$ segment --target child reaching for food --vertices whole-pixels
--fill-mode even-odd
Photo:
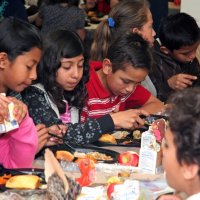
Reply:
[[[64,136],[70,143],[79,144],[91,143],[99,138],[104,133],[113,131],[115,127],[128,128],[133,126],[132,122],[138,114],[148,115],[145,111],[139,110],[133,111],[127,111],[120,113],[114,113],[105,115],[98,119],[88,119],[83,123],[79,123],[79,111],[82,110],[84,104],[87,96],[87,91],[85,85],[87,83],[89,76],[89,68],[82,41],[76,33],[65,30],[57,30],[47,35],[44,41],[43,55],[38,67],[38,78],[35,84],[27,88],[22,94],[23,100],[28,106],[30,114],[36,124],[43,123],[48,127],[57,124],[64,124],[67,128],[66,134]],[[127,120],[124,116],[128,116]]]
[[[84,121],[90,118],[98,118],[102,116],[110,113],[114,113],[134,108],[138,110],[142,109],[151,114],[161,111],[164,107],[161,101],[154,97],[150,92],[140,85],[147,75],[151,67],[152,57],[150,48],[148,42],[144,40],[141,36],[133,33],[124,35],[118,39],[110,45],[106,56],[101,65],[100,65],[95,68],[91,68],[90,79],[86,86],[88,91],[88,98],[82,113],[81,120]],[[133,120],[133,125],[131,128],[136,128],[143,123],[143,120],[139,117],[140,113]],[[128,116],[125,116],[126,119]]]
[[[11,102],[14,106],[12,113],[19,127],[12,127],[15,129],[7,131],[5,127],[5,132],[0,134],[0,164],[8,168],[25,168],[32,167],[32,163],[38,146],[38,140],[37,131],[35,126],[27,111],[26,105],[21,101],[9,96],[9,91],[21,92],[25,88],[30,85],[32,81],[36,79],[36,67],[41,56],[41,50],[42,44],[40,36],[35,27],[27,23],[11,17],[10,18],[6,18],[0,22],[0,28],[1,32],[0,37],[0,94],[0,105],[0,125],[6,127],[5,120],[9,121],[9,112],[8,108]]]

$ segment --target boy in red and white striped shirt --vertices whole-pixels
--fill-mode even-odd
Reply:
[[[150,69],[152,61],[151,51],[149,45],[143,38],[136,34],[131,33],[122,37],[116,41],[110,46],[108,50],[107,57],[101,62],[91,62],[90,65],[91,69],[90,74],[90,79],[87,85],[88,95],[88,99],[82,112],[81,120],[84,121],[88,118],[98,118],[106,114],[114,112],[118,112],[130,109],[134,109],[138,108],[147,111],[149,114],[158,112],[162,110],[165,106],[156,97],[152,96],[150,92],[139,84],[144,80]],[[141,119],[138,113],[133,120],[133,124],[137,124],[142,125]]]

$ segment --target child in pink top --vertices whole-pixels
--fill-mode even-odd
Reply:
[[[4,120],[8,120],[8,104],[13,101],[14,105],[13,114],[19,125],[19,128],[0,134],[0,164],[7,168],[24,168],[31,167],[38,145],[38,138],[36,128],[32,120],[29,116],[25,104],[13,97],[9,97],[9,91],[21,92],[35,80],[37,76],[36,73],[36,68],[41,56],[41,47],[42,45],[40,36],[35,27],[12,17],[10,18],[6,18],[0,22],[0,29],[1,31],[0,38],[0,93],[6,94],[6,96],[0,95],[0,124],[4,124]]]
[[[38,141],[35,125],[34,125],[32,120],[27,113],[26,115],[20,124],[20,128],[17,129],[4,134],[4,135],[0,137],[0,163],[4,165],[4,167],[9,168],[21,168],[25,167],[26,168],[32,167],[32,162],[34,159],[35,154]]]

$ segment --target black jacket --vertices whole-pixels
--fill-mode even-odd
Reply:
[[[157,91],[157,96],[161,101],[165,102],[169,96],[173,91],[174,90],[168,86],[167,80],[173,76],[180,73],[184,73],[194,75],[199,75],[200,73],[200,65],[197,59],[196,58],[190,63],[185,64],[181,63],[178,62],[168,55],[165,54],[160,51],[160,44],[156,40],[154,44],[153,55],[154,62],[152,68],[152,69],[149,75]],[[200,86],[200,78],[192,85],[195,86]]]
[[[65,139],[67,139],[70,143],[77,144],[82,144],[91,143],[97,140],[103,133],[112,132],[114,129],[114,124],[112,119],[109,114],[104,116],[98,119],[90,119],[85,122],[86,123],[75,123],[77,124],[68,123],[66,124],[67,128],[67,131],[65,135]],[[48,127],[55,124],[59,124],[62,123],[55,111],[52,107],[50,103],[45,97],[46,93],[43,91],[35,87],[31,86],[30,86],[22,92],[22,99],[28,107],[29,113],[33,120],[36,125],[40,123],[44,124]]]

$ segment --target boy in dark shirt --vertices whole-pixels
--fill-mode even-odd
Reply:
[[[200,75],[200,66],[198,61],[196,58],[196,51],[198,46],[200,42],[200,33],[199,28],[194,18],[187,14],[183,13],[179,13],[174,15],[169,16],[161,23],[158,34],[159,39],[155,41],[154,48],[154,62],[150,76],[151,79],[156,88],[157,92],[157,97],[161,100],[165,102],[172,91],[181,90],[188,87],[200,85],[200,80],[198,80],[198,75]]]

